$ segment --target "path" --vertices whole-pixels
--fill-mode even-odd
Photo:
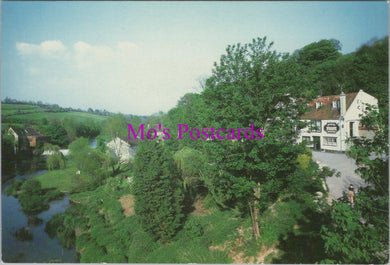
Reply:
[[[313,160],[317,162],[321,166],[326,166],[337,171],[341,174],[340,178],[335,176],[326,178],[326,182],[329,189],[329,198],[335,200],[343,196],[346,192],[349,184],[353,184],[356,188],[367,185],[364,181],[359,175],[355,173],[356,168],[355,160],[347,157],[345,154],[339,153],[329,153],[323,152],[313,151]]]

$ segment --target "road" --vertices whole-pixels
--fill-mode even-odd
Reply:
[[[340,178],[335,176],[326,178],[326,183],[329,189],[329,198],[335,200],[343,196],[347,191],[349,185],[352,184],[357,188],[363,186],[367,186],[363,179],[357,174],[355,172],[356,169],[355,160],[347,157],[345,154],[339,153],[329,153],[323,152],[313,151],[313,160],[321,166],[326,166],[337,171],[341,174]]]

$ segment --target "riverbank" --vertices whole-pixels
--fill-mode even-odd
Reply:
[[[77,262],[76,253],[75,249],[66,249],[61,246],[56,238],[51,239],[45,231],[45,226],[54,214],[62,213],[70,205],[68,195],[66,194],[63,199],[50,202],[48,210],[44,211],[37,215],[38,218],[42,219],[42,223],[34,224],[28,222],[28,217],[23,213],[18,199],[11,195],[7,197],[5,190],[10,187],[12,180],[24,179],[36,177],[46,173],[46,170],[40,170],[36,172],[30,172],[29,174],[13,176],[9,181],[5,182],[2,186],[1,202],[2,206],[2,262],[21,262],[25,263],[40,262]],[[32,240],[28,241],[19,241],[14,235],[15,232],[24,227],[28,232],[32,234]]]

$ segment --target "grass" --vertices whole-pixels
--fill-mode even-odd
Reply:
[[[60,170],[55,170],[49,171],[34,178],[42,183],[42,188],[55,188],[62,192],[72,192],[78,189],[81,183],[87,182],[91,180],[91,176],[83,174],[76,175],[77,167],[70,167]]]
[[[87,119],[91,119],[98,122],[106,119],[108,117],[94,114],[90,113],[73,111],[69,112],[47,112],[47,110],[38,106],[31,105],[25,104],[1,104],[1,110],[3,121],[7,122],[7,119],[18,120],[20,123],[26,121],[40,121],[44,118],[49,119],[57,119],[62,120],[66,118],[78,121],[86,121]]]

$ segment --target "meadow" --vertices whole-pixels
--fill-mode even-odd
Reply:
[[[21,126],[28,123],[31,124],[41,123],[43,119],[52,120],[63,120],[66,118],[79,122],[84,122],[87,120],[91,120],[95,122],[100,122],[106,119],[107,117],[91,113],[75,111],[70,111],[54,112],[50,109],[30,104],[11,104],[1,103],[2,128],[6,128],[10,124],[18,126]]]

